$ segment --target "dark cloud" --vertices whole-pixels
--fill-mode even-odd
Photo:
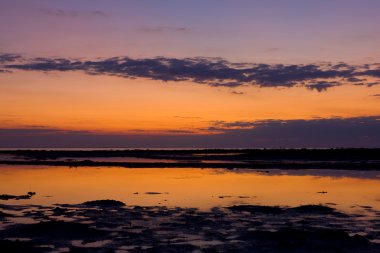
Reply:
[[[1,64],[7,63],[14,62],[19,59],[21,59],[21,55],[15,54],[4,53],[0,53],[0,64]]]
[[[267,147],[270,148],[300,148],[304,147],[315,148],[346,147],[380,147],[380,116],[375,117],[341,118],[302,120],[269,120],[250,122],[214,122],[210,130],[220,132],[214,136],[215,142],[226,147],[236,147],[259,148]]]
[[[32,136],[37,135],[41,136],[46,135],[52,135],[56,134],[60,135],[64,135],[68,134],[72,135],[79,134],[88,134],[91,132],[85,131],[80,131],[66,130],[51,128],[47,128],[40,126],[24,126],[26,127],[18,128],[0,128],[0,136],[4,135],[13,136]]]
[[[340,126],[347,126],[351,127],[375,125],[376,126],[380,126],[380,116],[370,116],[366,117],[342,118],[341,117],[327,118],[302,119],[290,120],[278,120],[274,119],[254,121],[237,121],[233,122],[221,121],[215,121],[209,122],[214,126],[218,127],[223,130],[227,130],[231,128],[245,128],[256,129],[259,127],[265,127],[272,126],[276,127],[280,126],[280,127],[292,125],[292,124],[299,125],[305,124],[305,126],[319,125]]]
[[[380,66],[376,64],[357,66],[349,65],[344,63],[334,64],[329,63],[319,64],[298,65],[233,63],[219,58],[204,58],[200,57],[179,59],[162,57],[141,59],[134,59],[127,57],[118,57],[96,60],[80,60],[60,58],[39,58],[29,59],[13,58],[3,53],[0,58],[3,59],[0,65],[0,69],[39,71],[82,71],[88,74],[97,75],[111,75],[126,78],[145,78],[163,81],[189,81],[214,87],[222,87],[233,88],[250,85],[260,87],[303,87],[323,91],[331,87],[348,84],[372,86],[378,84],[380,80],[367,81],[364,77],[380,78]]]
[[[360,79],[355,77],[350,77],[346,79],[348,82],[353,82],[351,83],[358,82],[365,82],[368,80],[364,79]]]
[[[289,147],[293,148],[308,147],[324,148],[335,147],[380,147],[380,116],[372,117],[340,118],[301,120],[270,120],[247,122],[225,122],[221,121],[213,123],[211,130],[221,132],[219,135],[223,141],[224,145],[235,147],[278,147]]]
[[[310,83],[306,85],[306,87],[312,90],[314,89],[320,92],[327,90],[327,89],[335,86],[339,86],[341,84],[338,82],[330,82],[321,81],[314,83]]]
[[[369,87],[373,86],[378,85],[380,84],[380,82],[369,82],[367,83],[363,83],[360,85],[365,85]]]
[[[366,75],[380,78],[380,67],[379,67],[376,69],[367,70],[361,73],[364,75]]]
[[[380,94],[375,94],[372,96],[379,97],[380,97]]]
[[[71,18],[75,18],[83,16],[106,17],[107,17],[107,14],[105,12],[96,10],[92,11],[81,11],[73,10],[53,9],[41,9],[39,10],[42,14],[46,15],[58,17]]]
[[[109,134],[35,127],[14,129],[0,129],[0,147],[4,148],[39,147],[120,147],[143,148],[259,148],[303,148],[362,147],[373,147],[380,148],[380,116],[373,117],[339,118],[301,120],[274,120],[229,122],[221,121],[212,122],[207,130],[211,134],[197,134],[190,130],[175,130],[152,134],[142,131],[138,134]]]

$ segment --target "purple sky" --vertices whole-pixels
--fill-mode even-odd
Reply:
[[[338,61],[366,63],[375,61],[380,57],[380,52],[377,48],[380,42],[380,17],[378,13],[380,2],[375,0],[329,0],[311,1],[297,0],[239,1],[213,0],[171,1],[161,0],[109,1],[87,0],[78,1],[36,0],[32,1],[0,0],[0,28],[1,34],[0,47],[2,52],[13,52],[36,56],[46,55],[53,56],[85,56],[106,57],[118,55],[127,55],[133,57],[153,57],[157,56],[180,57],[208,56],[225,58],[236,61],[288,63],[298,63],[322,61]]]

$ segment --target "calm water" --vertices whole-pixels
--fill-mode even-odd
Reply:
[[[302,204],[333,204],[338,209],[348,212],[355,212],[357,206],[372,206],[375,210],[380,210],[380,172],[362,172],[327,170],[296,170],[292,171],[276,170],[265,172],[250,170],[240,170],[232,171],[221,169],[136,169],[93,167],[76,168],[43,166],[0,166],[0,194],[22,195],[29,191],[34,191],[38,194],[29,200],[0,200],[0,203],[17,204],[33,204],[78,203],[90,200],[101,199],[114,199],[122,201],[129,205],[158,205],[188,207],[207,209],[217,206],[225,206],[237,204],[249,204],[294,206]],[[317,192],[328,192],[323,194]]]

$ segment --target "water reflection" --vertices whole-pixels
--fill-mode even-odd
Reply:
[[[270,170],[270,174],[273,175],[287,175],[306,176],[304,175],[323,177],[343,178],[345,177],[356,178],[380,180],[380,171],[369,171],[347,170],[325,170],[327,169],[320,170],[316,169],[298,170],[288,170],[272,169],[274,170]]]
[[[48,205],[56,203],[79,203],[90,200],[99,199],[116,199],[132,205],[152,206],[156,205],[188,207],[193,207],[205,210],[217,206],[227,206],[237,204],[249,204],[295,206],[303,204],[333,204],[338,209],[348,212],[354,212],[357,206],[370,206],[380,211],[380,185],[379,172],[367,171],[305,170],[272,170],[268,171],[209,169],[136,169],[93,167],[72,168],[64,167],[36,166],[0,166],[0,193],[20,195],[30,191],[38,193],[33,198],[25,200],[1,200],[0,203],[18,204],[37,204]]]

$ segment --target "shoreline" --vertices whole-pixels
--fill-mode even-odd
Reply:
[[[174,150],[145,150],[141,149],[129,150],[0,150],[0,164],[7,165],[39,165],[62,166],[81,167],[85,166],[100,167],[152,168],[211,168],[242,169],[321,169],[354,170],[380,170],[380,149],[363,149],[360,148],[356,149],[204,149]]]
[[[285,169],[283,170],[292,169],[323,169],[346,170],[365,170],[380,171],[380,162],[376,162],[370,163],[361,161],[355,162],[280,162],[257,162],[244,164],[240,163],[209,163],[205,162],[197,163],[192,162],[180,163],[150,162],[101,162],[88,160],[78,161],[43,161],[39,160],[31,161],[9,160],[0,161],[0,165],[37,165],[80,167],[112,167],[135,168],[213,168],[236,169]]]

